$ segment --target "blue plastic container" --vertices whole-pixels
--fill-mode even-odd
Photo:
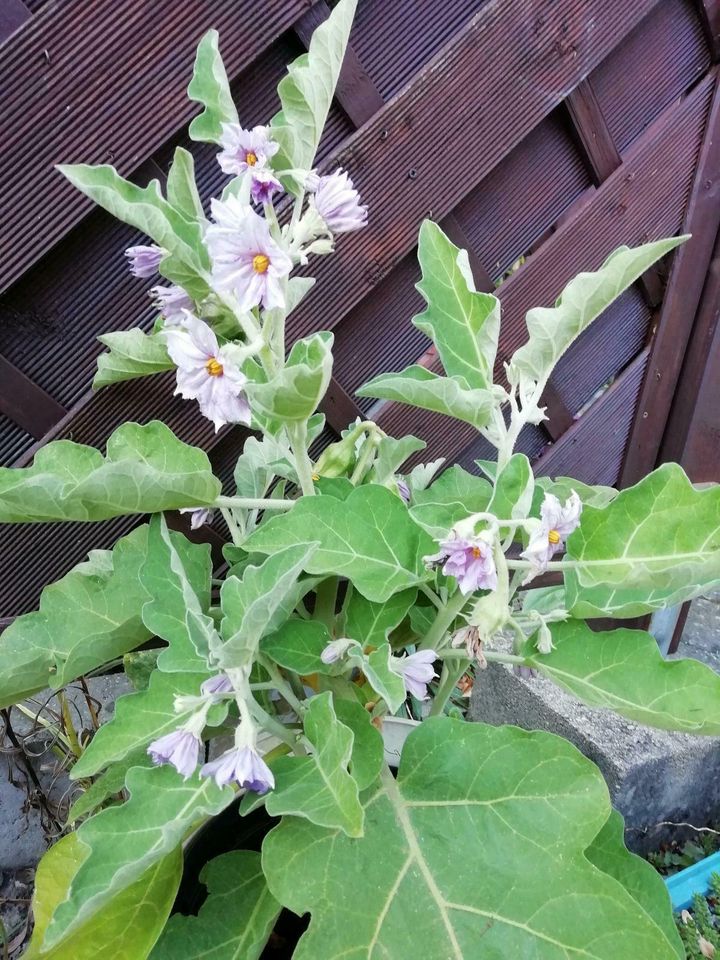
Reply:
[[[715,872],[720,872],[720,851],[666,879],[665,882],[671,897],[674,910],[688,909],[692,904],[693,895],[697,893],[704,894],[708,891],[710,875]]]

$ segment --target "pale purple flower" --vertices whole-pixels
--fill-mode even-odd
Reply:
[[[161,737],[149,745],[147,752],[155,765],[172,764],[186,780],[195,772],[199,759],[199,754],[202,743],[200,739],[194,732],[184,729],[178,729]]]
[[[260,125],[248,130],[235,123],[223,123],[220,141],[222,149],[217,158],[223,172],[230,175],[241,175],[247,171],[265,167],[268,161],[279,150],[279,144],[268,137],[268,127]]]
[[[149,291],[156,309],[161,313],[165,327],[182,326],[186,318],[186,312],[193,310],[193,301],[182,287],[173,284],[169,286],[155,286]]]
[[[344,638],[339,638],[328,643],[323,650],[320,655],[322,662],[328,665],[338,662],[346,653],[349,648],[356,643],[352,639]]]
[[[440,550],[437,554],[423,558],[427,565],[442,564],[442,572],[457,579],[460,591],[465,595],[480,589],[496,590],[498,580],[493,551],[492,537],[486,532],[470,537],[459,536],[454,530],[449,537],[440,543]]]
[[[527,548],[521,553],[521,557],[531,563],[531,570],[524,583],[526,583],[545,570],[549,562],[556,552],[562,549],[568,537],[579,525],[583,505],[576,492],[572,491],[564,506],[560,502],[553,494],[546,493],[541,507],[540,524],[532,534]]]
[[[212,329],[203,321],[186,311],[183,327],[163,330],[169,355],[177,367],[177,386],[175,393],[186,399],[196,399],[204,416],[213,421],[216,431],[226,423],[250,423],[250,409],[243,389],[247,379],[234,363],[229,355],[230,345],[220,347]]]
[[[233,687],[231,681],[225,673],[220,673],[204,681],[201,685],[201,693],[206,696],[214,696],[233,692]]]
[[[411,491],[406,481],[399,476],[396,480],[396,485],[398,494],[405,503],[409,503],[411,496]]]
[[[213,266],[213,276],[218,289],[232,292],[237,297],[241,310],[248,310],[259,305],[269,309],[285,307],[285,281],[292,268],[292,258],[272,239],[267,222],[249,206],[244,204],[236,197],[231,196],[224,202],[213,198],[212,211],[215,222],[206,230],[206,239]]]
[[[262,794],[275,787],[275,782],[272,772],[252,744],[240,747],[236,747],[224,753],[217,759],[203,765],[200,772],[201,776],[213,778],[220,787],[237,782],[241,788]]]
[[[129,261],[129,267],[130,271],[135,277],[142,278],[152,277],[157,271],[159,264],[166,252],[165,250],[158,246],[154,245],[137,245],[126,249],[125,254]]]
[[[351,232],[366,226],[368,215],[367,205],[361,204],[359,194],[347,172],[339,168],[332,175],[318,177],[315,185],[314,179],[309,182],[314,189],[314,205],[331,233]]]
[[[203,508],[181,508],[179,512],[182,514],[190,514],[190,526],[191,530],[195,530],[199,529],[203,526],[212,522],[214,515],[214,510],[210,508]]]
[[[434,650],[422,650],[402,658],[393,658],[393,669],[402,676],[407,691],[419,700],[427,699],[427,685],[436,675],[433,665],[438,656]]]
[[[251,185],[251,194],[254,201],[259,204],[263,204],[271,201],[274,194],[283,189],[280,181],[275,177],[270,169],[266,168],[260,168],[253,171]]]

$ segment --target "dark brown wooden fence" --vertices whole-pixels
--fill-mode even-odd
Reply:
[[[359,414],[371,412],[389,433],[411,432],[428,440],[427,458],[443,456],[467,466],[490,452],[469,427],[401,406],[353,399],[353,391],[373,374],[414,362],[437,363],[426,339],[408,323],[420,306],[414,248],[421,219],[431,215],[469,252],[478,288],[498,291],[504,311],[500,361],[523,342],[525,310],[551,301],[578,270],[596,268],[613,248],[688,230],[694,237],[670,262],[642,278],[564,357],[546,393],[550,422],[525,431],[521,445],[542,472],[609,484],[633,482],[662,457],[681,458],[696,479],[720,479],[720,336],[716,324],[720,300],[720,100],[715,63],[720,55],[720,0],[457,0],[452,6],[433,0],[360,0],[357,21],[321,153],[324,166],[348,166],[372,212],[369,229],[343,239],[339,254],[317,266],[318,284],[290,322],[292,336],[332,327],[337,341],[335,378],[325,407],[331,434]],[[218,474],[228,479],[243,436],[238,429],[215,435],[190,405],[173,398],[168,376],[138,381],[93,395],[89,388],[102,331],[152,322],[146,284],[128,277],[123,250],[138,236],[87,202],[51,169],[55,162],[110,162],[139,182],[165,175],[174,145],[183,144],[194,152],[204,199],[219,189],[223,179],[210,148],[189,143],[184,129],[192,112],[185,95],[195,45],[206,28],[216,26],[241,116],[248,125],[265,121],[276,109],[274,88],[287,62],[301,52],[329,5],[299,0],[0,0],[0,86],[3,117],[0,186],[0,463],[26,465],[40,444],[58,436],[102,446],[109,432],[124,419],[163,419],[182,437],[209,450]],[[3,527],[0,542],[0,617],[9,618],[33,607],[43,584],[61,575],[92,547],[108,543],[135,521],[129,519],[100,524]]]

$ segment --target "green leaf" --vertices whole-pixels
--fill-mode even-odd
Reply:
[[[176,850],[191,829],[209,816],[218,814],[233,801],[236,793],[229,787],[219,788],[211,778],[200,779],[197,775],[185,782],[174,769],[164,766],[150,769],[134,768],[128,772],[126,784],[130,797],[125,804],[104,810],[83,823],[76,833],[86,855],[72,881],[68,896],[58,907],[47,929],[45,942],[48,947],[56,945],[73,931],[78,929],[162,859]]]
[[[261,639],[278,628],[289,616],[299,601],[312,586],[297,581],[301,572],[311,564],[316,550],[316,543],[309,542],[279,548],[260,565],[246,568],[242,580],[232,576],[224,581],[221,591],[221,602],[223,613],[221,630],[224,642],[218,653],[220,664],[225,669],[252,666]]]
[[[407,694],[402,676],[392,668],[393,659],[390,646],[386,643],[370,653],[366,658],[363,664],[363,671],[372,688],[387,704],[391,714],[395,714],[406,700]]]
[[[685,953],[672,914],[669,892],[661,876],[646,860],[629,852],[624,844],[624,822],[622,816],[613,809],[605,825],[586,851],[587,858],[598,868],[618,881],[640,905],[647,915],[653,918],[670,945],[675,949],[678,960],[685,960]]]
[[[612,487],[600,485],[589,485],[571,478],[565,477],[550,478],[542,476],[536,478],[536,485],[533,499],[532,514],[539,517],[542,501],[545,493],[553,494],[563,503],[569,498],[573,491],[577,493],[584,506],[590,506],[603,507],[618,496],[618,490]]]
[[[206,273],[210,266],[208,256],[203,243],[203,235],[199,224],[188,220],[163,198],[158,181],[153,180],[143,189],[120,176],[112,166],[78,164],[74,165],[58,165],[57,169],[77,188],[118,219],[135,227],[153,239],[156,243],[198,274]]]
[[[354,736],[351,730],[338,720],[332,702],[332,695],[329,691],[317,695],[310,700],[304,719],[305,735],[313,747],[313,754],[305,757],[279,757],[273,766],[276,786],[266,799],[266,810],[272,816],[289,814],[305,818],[318,825],[338,828],[350,837],[362,837],[364,814],[359,798],[358,784],[347,770],[351,759]]]
[[[75,799],[68,812],[68,823],[73,823],[93,812],[110,798],[121,793],[125,788],[125,781],[128,771],[134,767],[152,767],[152,761],[145,749],[141,747],[131,752],[120,761],[113,763],[101,774]]]
[[[500,302],[494,295],[476,291],[467,252],[456,247],[437,224],[430,220],[425,220],[420,228],[418,256],[422,271],[422,280],[416,285],[428,305],[424,313],[413,319],[413,324],[434,341],[447,375],[462,377],[471,388],[487,389],[493,386],[493,372],[500,328]]]
[[[307,170],[311,168],[332,101],[343,60],[354,15],[357,0],[339,0],[327,20],[316,29],[312,37],[307,54],[303,54],[288,66],[288,74],[279,82],[278,89],[282,110],[272,119],[272,136],[282,146],[275,164],[276,169],[290,168]]]
[[[157,667],[159,649],[149,649],[130,652],[123,656],[123,668],[128,679],[136,691],[147,689],[150,677]]]
[[[196,916],[172,915],[149,960],[254,960],[259,958],[271,932],[281,908],[268,889],[262,870],[260,853],[235,850],[216,857],[204,866],[200,875],[200,882],[207,887],[208,895]]]
[[[200,673],[176,673],[170,674],[157,671],[151,676],[148,689],[127,694],[117,700],[113,717],[99,728],[92,740],[70,772],[71,779],[79,779],[94,775],[109,765],[120,761],[133,752],[181,726],[197,710],[195,706],[176,713],[174,705],[177,696],[200,696],[200,685],[211,675],[208,671]],[[216,726],[222,722],[227,712],[227,703],[218,703],[211,707],[208,719],[209,726]]]
[[[497,477],[492,498],[487,510],[500,519],[513,519],[524,518],[529,515],[532,503],[535,483],[532,469],[529,460],[524,454],[516,453],[510,459]]]
[[[567,552],[568,564],[565,576],[567,607],[577,617],[611,616],[616,617],[634,617],[691,599],[720,584],[720,487],[714,486],[703,490],[694,488],[681,467],[675,464],[665,464],[602,508],[584,507],[579,528],[568,539]]]
[[[219,34],[214,28],[205,34],[198,45],[192,78],[187,91],[189,99],[203,104],[204,109],[190,124],[189,133],[191,140],[215,143],[220,143],[223,123],[238,123],[238,114],[231,95],[228,79],[219,51]]]
[[[182,873],[182,853],[179,847],[153,865],[137,880],[109,902],[84,924],[52,948],[44,950],[42,943],[54,910],[65,898],[86,855],[86,850],[76,834],[69,834],[58,841],[42,858],[36,875],[33,902],[34,929],[31,943],[23,956],[28,960],[93,960],[101,956],[107,960],[145,960],[160,934],[172,907]]]
[[[264,419],[289,423],[307,421],[315,411],[329,386],[332,370],[332,349],[333,337],[331,333],[321,332],[295,342],[284,367],[273,377],[266,382],[247,382],[246,390],[253,413],[263,421]]]
[[[371,477],[373,482],[384,484],[390,480],[404,462],[415,452],[425,449],[426,442],[413,436],[408,436],[398,439],[388,436],[383,436],[378,445],[376,458]]]
[[[143,621],[151,632],[168,643],[168,647],[160,652],[157,665],[160,670],[167,672],[200,672],[208,670],[208,658],[219,649],[220,641],[209,613],[211,588],[212,562],[209,544],[194,544],[178,533],[169,533],[164,516],[153,517],[150,527],[147,558],[142,571],[143,582],[150,597],[142,610]]]
[[[513,727],[494,727],[444,718],[430,718],[413,731],[404,747],[397,782],[388,771],[363,797],[366,812],[364,837],[359,841],[299,819],[286,818],[263,841],[263,864],[269,887],[280,902],[299,915],[311,912],[311,924],[295,950],[294,960],[348,957],[510,958],[608,960],[677,960],[677,953],[656,920],[622,884],[590,863],[585,854],[611,813],[607,789],[597,768],[566,741],[545,733],[529,733]],[[348,877],[364,878],[362,883],[348,883]]]
[[[445,458],[439,458],[427,464],[417,464],[411,471],[407,478],[408,483],[412,492],[415,493],[419,490],[423,490],[427,488],[435,476],[445,463]]]
[[[144,425],[124,423],[107,440],[107,458],[94,448],[65,440],[51,442],[38,451],[31,467],[22,468],[0,468],[0,522],[29,522],[62,520],[95,521],[130,514],[143,514],[213,503],[221,490],[221,483],[213,476],[207,454],[179,440],[166,425],[158,420]]]
[[[555,649],[547,655],[538,654],[529,640],[525,651],[531,665],[591,706],[608,708],[637,722],[659,728],[713,736],[720,736],[720,676],[703,663],[692,659],[664,660],[652,635],[640,630],[620,629],[604,632],[594,632],[582,620],[550,624]]]
[[[358,396],[391,400],[442,414],[466,422],[479,429],[484,428],[489,423],[493,410],[497,405],[495,394],[489,389],[470,388],[464,378],[458,376],[443,377],[419,365],[414,365],[400,372],[381,374],[355,391]]]
[[[444,539],[455,523],[466,518],[471,514],[487,510],[493,493],[491,485],[485,480],[466,471],[457,464],[448,469],[426,489],[414,491],[410,513],[414,521],[436,540]]]
[[[97,372],[93,381],[93,389],[99,389],[108,385],[138,378],[172,369],[174,365],[170,359],[163,339],[157,334],[149,335],[139,328],[104,334],[97,338],[111,351],[99,355],[97,359]]]
[[[382,603],[371,602],[358,593],[353,593],[346,610],[345,634],[365,646],[377,647],[387,642],[390,631],[399,625],[413,605],[417,596],[417,589],[412,588],[398,593]]]
[[[261,652],[269,657],[283,668],[291,670],[301,676],[306,676],[316,673],[328,673],[332,668],[328,665],[324,664],[320,658],[322,652],[331,639],[326,625],[314,620],[304,620],[293,617],[269,636],[265,637],[261,644]]]
[[[352,730],[354,736],[350,767],[350,771],[360,790],[365,790],[377,780],[384,760],[384,751],[382,735],[373,723],[370,715],[362,704],[349,700],[339,699],[334,702],[335,712],[341,723]]]
[[[302,498],[290,511],[263,524],[246,542],[246,549],[263,553],[272,553],[291,544],[320,543],[304,569],[313,574],[337,574],[348,577],[362,594],[372,601],[383,602],[396,593],[426,580],[428,575],[422,563],[422,556],[433,551],[434,543],[413,522],[400,498],[386,488],[375,485],[357,487],[344,502],[333,497],[319,496]]]
[[[169,203],[188,220],[205,221],[202,203],[196,184],[193,154],[178,145],[175,150],[172,162],[168,173],[167,184],[167,195]]]
[[[553,308],[538,307],[529,311],[526,318],[529,337],[528,342],[514,353],[508,368],[508,376],[512,384],[525,383],[524,394],[534,391],[537,386],[543,387],[558,361],[579,335],[615,300],[658,260],[685,241],[688,237],[673,237],[633,248],[621,247],[612,254],[598,271],[578,274],[566,287]]]
[[[142,526],[117,542],[112,551],[94,551],[88,561],[78,565],[59,581],[45,588],[41,594],[39,610],[18,617],[0,636],[0,707],[5,707],[24,699],[49,686],[59,688],[107,662],[120,656],[149,639],[150,634],[142,623],[140,612],[147,595],[139,576],[147,541],[147,526]]]

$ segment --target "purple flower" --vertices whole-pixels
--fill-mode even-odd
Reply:
[[[419,700],[427,699],[427,685],[436,675],[433,665],[438,656],[434,650],[422,650],[402,658],[393,658],[393,667],[402,677],[407,691]]]
[[[328,643],[323,650],[320,655],[322,662],[328,665],[338,662],[346,653],[349,647],[356,642],[347,638],[339,638]]]
[[[139,245],[128,248],[125,253],[129,261],[130,272],[136,277],[141,278],[145,278],[153,276],[157,271],[159,264],[166,252],[161,247],[154,245]]]
[[[191,530],[195,530],[199,529],[203,526],[212,522],[214,515],[214,510],[210,508],[180,508],[180,514],[190,514],[190,526]]]
[[[215,676],[208,679],[201,684],[201,693],[206,696],[220,695],[221,694],[232,693],[233,689],[231,681],[225,673],[220,673]]]
[[[193,774],[198,764],[201,745],[201,739],[191,731],[184,729],[178,729],[161,737],[149,745],[147,752],[155,765],[172,764],[186,780]]]
[[[224,753],[217,759],[203,765],[200,772],[201,776],[214,778],[217,785],[221,787],[236,782],[244,789],[263,794],[275,786],[273,774],[253,746],[248,745],[241,747],[236,747]]]
[[[331,233],[351,232],[366,226],[368,215],[367,206],[360,203],[359,194],[347,172],[339,168],[332,175],[319,177],[315,186],[314,178],[310,181],[314,192],[314,205]]]
[[[546,493],[541,508],[541,517],[540,524],[530,538],[528,546],[520,555],[531,563],[531,568],[525,584],[546,569],[549,562],[556,552],[562,549],[568,537],[579,525],[583,505],[576,492],[572,491],[564,506],[560,502],[554,495]]]
[[[186,313],[193,310],[193,301],[181,287],[176,285],[166,286],[154,286],[150,291],[155,306],[162,315],[165,327],[182,326],[185,321]]]
[[[406,481],[399,476],[396,480],[396,485],[398,494],[405,503],[409,503],[411,496],[411,491]]]
[[[472,537],[463,537],[452,531],[451,536],[440,543],[440,550],[438,554],[424,558],[425,563],[431,565],[438,563],[443,564],[442,570],[445,575],[455,577],[461,592],[466,595],[479,589],[492,590],[497,588],[497,574],[493,552],[492,540],[486,532]]]
[[[250,408],[243,392],[246,378],[234,363],[230,355],[231,345],[219,346],[215,333],[205,322],[186,311],[183,327],[163,330],[169,355],[177,367],[177,387],[174,394],[179,394],[185,399],[197,399],[202,415],[213,421],[216,431],[226,423],[250,423]]]
[[[223,148],[217,158],[223,172],[232,175],[242,175],[249,169],[253,171],[265,167],[268,161],[279,149],[279,144],[268,137],[268,127],[260,125],[248,130],[235,123],[222,125],[222,131],[220,143]]]
[[[206,230],[206,239],[213,266],[213,276],[218,289],[231,292],[238,298],[240,309],[249,310],[259,305],[269,309],[285,307],[285,280],[293,267],[289,255],[272,239],[267,222],[249,206],[242,204],[238,198],[230,196],[225,202],[213,199],[212,212],[215,222]]]
[[[277,192],[282,190],[282,185],[269,169],[265,168],[261,168],[253,170],[251,186],[251,194],[254,201],[259,204],[263,204],[272,200],[273,195]]]

